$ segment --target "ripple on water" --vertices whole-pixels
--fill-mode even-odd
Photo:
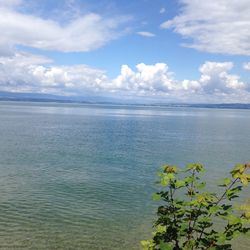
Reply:
[[[249,161],[250,111],[190,109],[176,109],[128,107],[108,107],[49,104],[0,104],[0,133],[1,137],[0,150],[0,247],[8,249],[108,249],[139,249],[139,241],[151,236],[152,219],[155,207],[150,195],[155,189],[156,172],[162,163],[171,163],[181,165],[195,161],[203,162],[208,166],[210,175],[206,176],[211,187],[215,184],[215,177],[224,175],[234,163]],[[246,249],[250,241],[239,240],[237,249]],[[249,189],[243,195],[249,198]]]

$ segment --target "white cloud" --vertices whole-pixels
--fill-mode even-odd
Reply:
[[[250,14],[250,0],[230,0],[232,1],[224,0],[211,1],[189,0],[180,0],[182,6],[180,14],[171,20],[169,20],[161,24],[161,27],[166,29],[171,28],[185,38],[193,40],[183,45],[207,52],[216,53],[246,55],[250,55]]]
[[[173,78],[172,74],[169,70],[167,65],[163,63],[158,63],[154,65],[146,65],[142,63],[135,66],[137,71],[133,71],[128,65],[122,65],[120,74],[114,79],[109,79],[103,70],[92,68],[86,65],[58,66],[52,65],[50,60],[46,58],[25,53],[18,53],[14,56],[10,57],[0,57],[0,91],[23,92],[31,92],[64,95],[80,95],[86,92],[126,93],[128,95],[138,96],[142,95],[144,96],[165,95],[177,89],[177,83]]]
[[[10,8],[6,8],[6,4],[1,8],[0,4],[0,29],[1,33],[0,42],[0,53],[6,51],[12,52],[15,45],[22,45],[47,50],[53,50],[67,52],[84,52],[94,50],[123,35],[126,30],[123,26],[130,19],[127,17],[105,18],[100,15],[94,13],[90,13],[76,18],[65,24],[60,23],[49,19],[45,19],[33,15],[20,13]],[[12,4],[20,2],[12,0],[11,2],[2,1],[2,5],[7,3]]]
[[[198,94],[201,96],[214,96],[220,96],[224,98],[225,96],[229,96],[232,94],[237,94],[241,95],[242,92],[244,92],[247,86],[244,82],[240,81],[240,76],[231,74],[228,72],[233,68],[233,64],[230,62],[225,62],[221,63],[217,62],[205,62],[200,68],[201,75],[199,80],[186,80],[182,81],[182,85],[185,91],[192,93]]]
[[[17,53],[11,57],[0,57],[0,91],[42,93],[68,96],[73,95],[80,96],[89,93],[109,96],[111,95],[123,97],[128,96],[136,99],[137,97],[152,98],[163,101],[171,100],[193,102],[224,102],[244,102],[249,102],[250,98],[250,89],[247,84],[241,81],[239,76],[229,73],[234,65],[230,62],[206,62],[199,68],[201,75],[198,79],[192,79],[176,80],[173,73],[169,69],[167,64],[163,63],[158,63],[151,65],[140,63],[133,69],[126,65],[121,65],[121,71],[117,77],[111,79],[107,76],[106,72],[100,69],[92,68],[86,65],[77,65],[65,66],[54,65],[52,61],[46,57],[34,55],[27,53]]]
[[[27,92],[44,93],[62,95],[80,95],[89,90],[94,92],[102,88],[106,81],[105,72],[101,70],[92,68],[85,65],[63,66],[58,66],[50,65],[51,61],[44,57],[35,56],[31,54],[23,53],[21,54],[17,53],[16,55],[10,58],[4,57],[0,58],[0,91],[21,92]]]
[[[140,94],[153,95],[163,93],[168,93],[172,91],[172,90],[176,88],[174,78],[173,80],[172,74],[169,70],[167,65],[163,63],[157,63],[154,65],[146,65],[143,63],[136,65],[136,73],[127,65],[123,65],[121,68],[121,73],[117,78],[113,80],[113,85],[114,89],[131,91],[129,92]]]
[[[165,8],[161,8],[159,12],[161,14],[165,13],[166,9]]]
[[[138,35],[146,37],[155,37],[155,34],[154,34],[150,32],[145,31],[141,31],[136,33],[138,34]]]
[[[230,74],[230,70],[234,67],[232,62],[205,62],[199,69],[201,75],[199,79],[195,80],[190,80],[186,79],[181,81],[176,80],[173,73],[169,69],[167,64],[163,63],[157,63],[153,65],[146,65],[142,63],[136,66],[136,71],[134,71],[127,65],[123,65],[119,76],[113,80],[111,85],[114,90],[126,90],[137,94],[154,95],[161,95],[170,94],[176,96],[186,94],[192,94],[194,93],[202,95],[225,94],[229,94],[245,90],[247,86],[244,82],[240,81],[240,77],[238,75]]]
[[[233,68],[233,63],[231,62],[217,63],[219,62],[206,62],[200,67],[201,77],[199,81],[202,87],[205,92],[210,93],[218,92],[227,93],[236,90],[244,89],[246,87],[244,83],[241,81],[239,76],[227,73]]]
[[[246,63],[245,64],[244,62],[243,67],[245,70],[250,70],[250,62]]]

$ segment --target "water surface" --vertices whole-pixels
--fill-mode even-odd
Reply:
[[[10,102],[0,102],[0,218],[0,247],[10,249],[19,248],[34,249],[139,249],[139,241],[150,236],[152,221],[156,206],[151,200],[151,195],[155,188],[156,172],[163,163],[177,164],[182,166],[190,162],[203,162],[208,169],[206,178],[212,188],[219,177],[224,177],[235,163],[250,161],[250,110],[233,110],[120,106]],[[247,240],[238,243],[238,249],[247,249]],[[250,196],[245,191],[244,198]]]

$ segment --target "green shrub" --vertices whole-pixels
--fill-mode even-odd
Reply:
[[[186,250],[196,249],[223,250],[227,250],[232,249],[231,241],[239,235],[249,235],[250,231],[250,201],[242,205],[235,205],[233,201],[250,181],[250,174],[246,172],[250,171],[250,163],[236,165],[234,169],[230,172],[231,178],[225,178],[219,186],[219,194],[204,190],[206,183],[201,180],[200,176],[204,169],[203,164],[189,164],[185,170],[181,170],[177,167],[169,165],[164,165],[159,175],[161,190],[153,195],[153,200],[159,200],[161,204],[158,208],[157,213],[157,219],[153,227],[157,230],[153,234],[153,239],[141,242],[144,250],[153,250],[157,249],[166,250],[177,250],[181,249]]]

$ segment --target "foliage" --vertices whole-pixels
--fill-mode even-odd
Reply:
[[[225,178],[219,186],[221,195],[204,190],[206,183],[201,180],[200,176],[204,169],[203,164],[188,164],[185,170],[180,170],[177,166],[164,165],[159,175],[161,190],[153,195],[153,200],[158,200],[162,203],[158,208],[156,220],[154,226],[156,230],[153,234],[153,239],[141,242],[144,250],[154,250],[158,249],[165,250],[177,250],[181,249],[186,250],[196,249],[223,250],[230,250],[232,247],[230,241],[240,235],[250,235],[250,201],[242,205],[235,206],[233,201],[250,181],[250,175],[248,172],[250,169],[250,163],[236,165],[230,173],[231,178]]]

